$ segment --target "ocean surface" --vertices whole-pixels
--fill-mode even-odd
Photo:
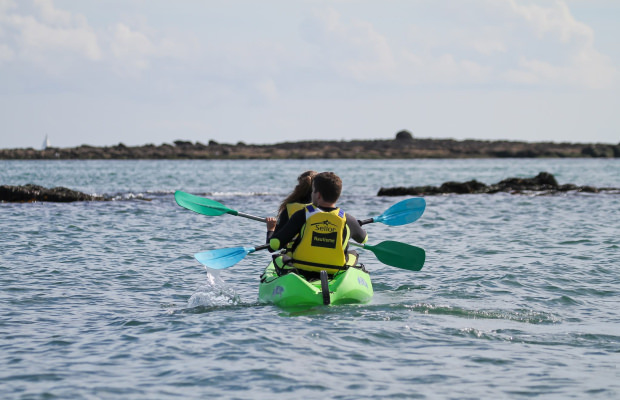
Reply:
[[[345,183],[340,205],[359,219],[377,216],[404,197],[376,197],[379,187],[430,185],[474,179],[490,184],[509,177],[532,177],[542,170],[554,174],[559,183],[620,188],[620,159],[485,159],[471,160],[53,161],[0,161],[0,184],[60,186],[115,198],[110,202],[0,204],[0,399],[492,399],[497,398],[620,399],[620,195],[572,193],[557,195],[454,195],[427,197],[426,213],[416,222],[403,226],[367,225],[371,244],[393,239],[425,248],[428,257],[419,273],[382,265],[371,252],[361,250],[361,260],[371,273],[376,295],[370,304],[321,307],[304,310],[285,310],[257,302],[259,276],[270,254],[258,251],[227,270],[209,271],[192,258],[195,252],[226,247],[262,245],[266,228],[259,222],[228,215],[206,217],[176,206],[173,191],[181,190],[217,200],[230,208],[260,216],[274,215],[279,203],[295,184],[297,175],[307,169],[336,171]]]

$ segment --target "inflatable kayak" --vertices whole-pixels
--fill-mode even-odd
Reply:
[[[302,307],[334,304],[367,303],[372,299],[373,289],[369,274],[363,269],[356,267],[352,267],[328,277],[325,271],[321,272],[320,279],[309,281],[294,272],[279,276],[272,261],[267,267],[261,276],[261,282],[259,286],[259,300],[264,303],[270,303],[282,307]]]

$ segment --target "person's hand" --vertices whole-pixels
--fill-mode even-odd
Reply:
[[[266,217],[267,230],[272,232],[275,231],[276,224],[277,222],[276,218],[272,217],[268,217],[267,219]]]

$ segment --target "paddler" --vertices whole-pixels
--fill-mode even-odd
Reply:
[[[269,241],[270,251],[279,250],[296,237],[292,250],[291,259],[281,256],[276,258],[276,265],[281,273],[285,273],[291,270],[296,270],[307,277],[317,275],[321,270],[325,270],[329,275],[345,269],[357,262],[357,253],[353,251],[348,252],[348,241],[352,239],[359,243],[365,243],[367,239],[367,233],[361,226],[356,218],[346,213],[336,205],[342,190],[342,180],[332,172],[323,172],[313,176],[311,197],[312,204],[306,206],[292,215],[287,223],[273,234]]]
[[[267,243],[269,242],[274,232],[282,228],[294,213],[302,209],[307,205],[311,204],[312,182],[313,177],[318,173],[312,170],[308,170],[299,175],[297,179],[298,183],[291,193],[283,200],[279,207],[277,220],[272,217],[267,217]]]

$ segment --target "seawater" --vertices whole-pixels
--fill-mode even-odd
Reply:
[[[362,261],[371,272],[376,295],[370,304],[284,310],[257,302],[259,275],[270,257],[259,251],[227,270],[209,272],[192,258],[195,252],[225,247],[258,245],[264,241],[265,229],[261,223],[229,215],[206,217],[176,206],[172,193],[179,189],[220,201],[231,208],[259,216],[273,215],[279,202],[295,183],[296,175],[307,169],[336,171],[344,180],[343,209],[361,219],[378,215],[403,197],[376,197],[379,187],[429,185],[474,179],[490,184],[509,177],[532,177],[542,170],[554,174],[559,182],[620,188],[620,159],[486,159],[482,160],[112,161],[0,161],[0,184],[60,186],[113,197],[108,202],[0,204],[0,397],[4,399],[131,399],[215,398],[228,399],[317,398],[351,399],[428,398],[620,398],[620,195],[570,193],[550,196],[495,194],[426,197],[427,210],[420,220],[405,226],[368,225],[371,244],[393,239],[425,248],[427,264],[417,273],[382,265],[370,252],[362,251]]]

